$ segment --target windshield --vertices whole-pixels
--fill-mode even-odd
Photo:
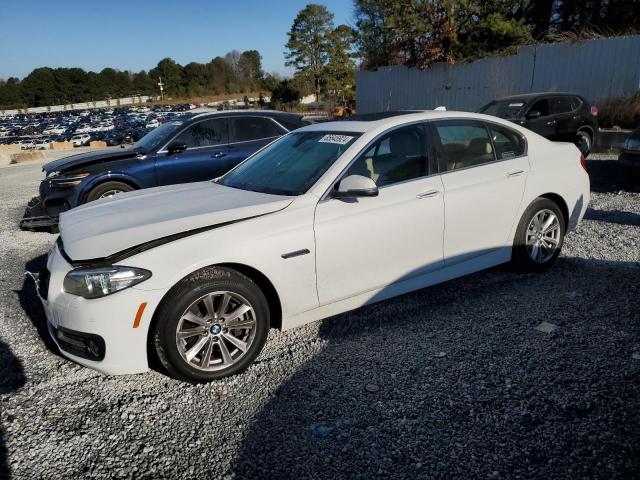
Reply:
[[[525,106],[525,101],[503,100],[500,101],[492,101],[477,112],[506,119],[518,118]]]
[[[154,151],[163,145],[169,138],[175,132],[183,125],[183,122],[177,121],[175,122],[169,122],[165,123],[151,131],[135,143],[134,143],[132,148],[136,149],[140,149],[146,152],[150,152]]]
[[[341,132],[313,132],[297,132],[286,135],[256,154],[221,178],[218,182],[225,186],[264,193],[292,196],[301,195],[307,191],[360,135],[359,133]]]

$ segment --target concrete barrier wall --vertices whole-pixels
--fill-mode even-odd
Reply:
[[[152,100],[158,99],[160,97],[142,96],[123,97],[125,98],[101,100],[97,101],[60,105],[37,107],[33,107],[24,109],[0,110],[0,115],[15,115],[21,113],[39,113],[54,112],[76,110],[85,110],[95,108],[104,108],[108,107],[115,108],[121,106],[126,106],[143,103]]]
[[[0,145],[0,153],[6,153],[19,152],[22,150],[21,149],[20,145],[12,144],[8,145]]]
[[[70,142],[52,142],[49,147],[53,150],[59,150],[70,149],[74,148],[74,147],[73,143],[69,141]]]

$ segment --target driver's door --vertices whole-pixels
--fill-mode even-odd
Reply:
[[[418,124],[394,130],[366,149],[341,178],[354,174],[369,176],[375,181],[379,189],[379,196],[340,199],[328,198],[320,201],[316,208],[315,223],[317,284],[320,304],[326,304],[393,284],[441,267],[443,263],[443,239],[444,217],[443,186],[439,175],[430,175],[427,159],[426,132],[424,125]]]
[[[228,170],[229,147],[228,122],[226,118],[204,120],[192,125],[177,135],[162,151],[157,154],[156,165],[156,172],[159,185],[164,185],[209,180],[221,175]],[[180,145],[186,145],[186,149],[182,151],[171,153],[169,148],[171,144]]]
[[[533,103],[525,116],[525,121],[524,126],[529,129],[549,139],[553,139],[556,132],[556,122],[552,114],[551,116],[549,103],[547,99],[540,99]]]

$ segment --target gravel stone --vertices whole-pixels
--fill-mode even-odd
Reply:
[[[241,375],[200,386],[181,383],[155,371],[140,375],[108,377],[60,357],[48,337],[43,312],[24,270],[38,270],[56,236],[42,232],[23,232],[16,228],[28,200],[37,193],[42,161],[0,168],[0,478],[155,479],[242,479],[501,478],[514,479],[637,478],[640,471],[640,367],[637,360],[640,342],[640,184],[622,171],[613,157],[591,156],[587,162],[592,181],[592,199],[583,224],[568,236],[557,265],[542,274],[519,274],[506,267],[491,269],[286,332],[271,331],[266,348],[254,365]],[[542,335],[531,327],[545,321],[561,327],[551,335]],[[434,358],[434,351],[447,352],[447,362]],[[371,395],[368,385],[381,386]]]

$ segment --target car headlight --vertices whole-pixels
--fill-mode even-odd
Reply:
[[[629,138],[625,141],[624,148],[624,149],[629,150],[640,150],[640,139],[636,138]]]
[[[51,175],[48,178],[52,187],[66,187],[79,185],[84,178],[90,175],[90,173],[77,173],[73,174],[65,175],[60,174],[55,176]]]
[[[151,272],[143,269],[123,266],[109,266],[107,267],[81,267],[68,272],[63,281],[63,288],[65,292],[89,299],[103,297],[140,283],[151,277]]]

